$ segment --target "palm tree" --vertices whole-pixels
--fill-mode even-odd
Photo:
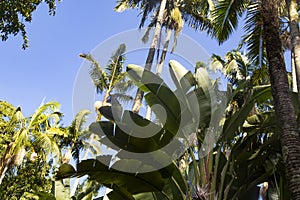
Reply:
[[[163,22],[163,17],[167,2],[167,0],[162,0],[160,3],[159,12],[158,10],[157,18],[155,26],[153,38],[151,43],[146,61],[145,65],[145,69],[151,71],[152,64],[153,62],[156,49],[158,46],[159,39]],[[138,89],[136,95],[132,109],[133,112],[138,113],[140,109],[142,102],[142,101],[144,94],[142,90]]]
[[[171,2],[167,7],[164,12],[164,15],[162,27],[165,27],[166,37],[163,46],[161,54],[160,53],[160,49],[161,48],[157,47],[157,54],[156,73],[159,77],[160,76],[162,72],[163,67],[168,50],[171,37],[173,32],[174,32],[174,36],[172,52],[174,52],[175,49],[177,44],[177,38],[183,27],[183,21],[181,12],[175,2]],[[150,30],[157,20],[156,16],[154,16],[152,20],[148,26],[145,33],[144,37],[142,39],[145,43],[148,39]],[[151,109],[148,105],[146,114],[145,118],[150,120],[151,116]],[[162,40],[162,35],[163,29],[161,29],[161,34],[160,32],[159,40]],[[171,9],[169,8],[172,7]]]
[[[30,144],[30,140],[36,141],[40,146],[44,147],[43,153],[45,157],[45,159],[52,155],[57,161],[60,157],[60,150],[56,142],[54,137],[57,135],[61,135],[65,134],[63,130],[59,127],[59,119],[61,115],[58,111],[59,105],[57,102],[50,102],[41,105],[30,118],[26,120],[26,119],[22,117],[21,110],[19,107],[14,109],[13,115],[10,115],[10,124],[7,128],[15,131],[12,140],[7,147],[4,154],[1,158],[1,162],[0,170],[1,174],[0,185],[7,170],[12,163],[19,163],[21,162],[25,152],[24,149]],[[5,102],[3,107],[8,105]],[[9,109],[12,108],[10,104]],[[16,160],[16,158],[20,158]]]
[[[116,51],[112,55],[108,65],[106,66],[106,70],[103,70],[98,62],[89,54],[80,54],[80,57],[86,59],[91,63],[90,72],[90,76],[96,88],[96,92],[101,94],[101,93],[105,92],[103,99],[103,101],[96,101],[94,106],[97,113],[97,121],[101,120],[102,116],[100,112],[100,109],[105,106],[109,106],[114,103],[118,103],[117,99],[121,100],[128,101],[133,98],[125,93],[125,92],[131,88],[132,84],[130,81],[126,80],[126,72],[122,72],[123,66],[124,61],[125,63],[125,55],[126,48],[125,44],[121,44]],[[82,127],[85,121],[86,116],[90,113],[88,112],[90,111],[84,110],[78,113],[70,128],[71,133],[76,137],[72,139],[72,143],[70,148],[68,152],[70,156],[71,151],[77,163],[81,160],[86,160],[90,152],[96,152],[96,155],[99,155],[99,148],[94,143],[96,135],[90,132]],[[81,159],[79,159],[79,152],[83,145],[83,140],[88,138],[87,142],[88,148],[86,148],[85,153]],[[76,178],[71,193],[72,197],[75,193],[80,179]]]
[[[72,156],[77,164],[82,160],[88,159],[87,158],[90,152],[93,154],[93,157],[97,157],[94,155],[99,155],[101,151],[100,150],[100,145],[98,141],[96,139],[96,135],[89,132],[87,128],[88,127],[84,127],[85,121],[86,123],[86,118],[90,113],[90,111],[86,110],[81,110],[80,112],[76,114],[75,118],[72,122],[71,126],[68,129],[69,133],[69,137],[63,140],[67,143],[63,145],[65,146],[69,146],[69,147],[64,155],[62,159],[62,163],[67,164],[68,164]],[[76,193],[77,187],[79,183],[79,179],[77,178],[76,178],[73,184],[70,194],[71,198]],[[84,149],[85,153],[81,160],[80,158],[80,151]]]
[[[43,191],[50,193],[51,185],[49,181],[51,181],[45,177],[52,175],[48,172],[53,170],[53,161],[58,163],[60,158],[60,148],[58,142],[58,137],[67,137],[67,133],[60,125],[61,114],[58,110],[60,105],[56,102],[42,103],[30,118],[24,118],[19,107],[16,108],[6,102],[0,101],[0,119],[1,123],[0,127],[0,131],[3,144],[1,144],[2,149],[0,158],[1,184],[7,184],[7,180],[22,179],[19,184],[22,185],[22,193],[20,195],[32,193],[39,192],[41,183],[45,184]],[[14,183],[10,181],[10,188],[19,187],[13,185]],[[21,197],[18,193],[14,194],[17,198]],[[26,168],[33,168],[29,171],[26,171]],[[37,183],[30,181],[26,179],[34,180]]]
[[[296,158],[300,157],[300,140],[298,131],[298,127],[294,113],[295,113],[290,94],[283,56],[281,48],[282,47],[279,34],[278,5],[279,1],[262,0],[262,11],[264,26],[264,38],[266,42],[266,50],[269,63],[269,67],[270,77],[275,106],[276,113],[278,117],[279,124],[281,131],[281,139],[282,151],[286,169],[286,174],[291,194],[292,199],[300,199],[299,179],[300,175],[300,160]]]
[[[165,0],[159,1],[149,1],[141,0],[137,1],[127,0],[120,0],[116,6],[115,10],[120,12],[126,9],[133,8],[139,8],[142,12],[142,18],[140,23],[139,28],[143,27],[148,15],[157,9],[157,11],[152,20],[149,24],[145,35],[148,36],[150,27],[155,27],[154,32],[153,38],[151,43],[145,65],[145,69],[151,70],[155,54],[156,49],[158,49],[158,43],[161,38],[162,27],[166,27],[167,31],[166,41],[165,41],[162,53],[156,67],[156,72],[158,75],[161,73],[169,43],[171,36],[172,28],[174,31],[174,46],[172,52],[176,46],[176,39],[181,30],[183,25],[182,18],[190,24],[192,24],[201,30],[205,28],[210,31],[211,27],[210,19],[203,17],[205,13],[205,17],[210,7],[213,7],[213,1],[184,1],[180,0],[174,1],[169,1]],[[143,92],[138,88],[135,98],[132,110],[137,113],[139,112],[142,102],[143,96]],[[202,8],[202,12],[198,12],[198,8]],[[201,19],[201,23],[198,23],[200,19]]]
[[[133,98],[125,93],[132,87],[132,82],[126,79],[126,72],[122,72],[123,67],[123,63],[125,62],[125,55],[126,48],[125,44],[121,44],[116,51],[112,55],[108,65],[106,66],[106,70],[103,70],[98,62],[89,54],[80,54],[80,57],[86,59],[91,63],[90,70],[90,76],[96,88],[96,92],[101,94],[105,92],[104,96],[103,101],[95,101],[95,109],[98,114],[97,121],[101,121],[101,115],[99,109],[104,106],[108,106],[114,103],[119,104],[118,100],[129,101]]]
[[[298,4],[296,0],[287,0],[288,9],[289,13],[289,20],[292,49],[292,63],[294,63],[294,66],[292,66],[294,69],[295,73],[294,75],[297,83],[298,99],[299,103],[300,101],[300,91],[299,93],[300,87],[300,35],[298,22],[299,20],[298,8]]]
[[[291,100],[283,56],[282,55],[282,47],[279,32],[280,25],[278,19],[279,18],[278,9],[279,2],[266,0],[260,2],[244,1],[237,1],[223,0],[216,4],[215,17],[217,27],[215,31],[216,36],[221,43],[226,40],[237,26],[239,17],[253,5],[257,7],[253,12],[256,12],[257,16],[261,15],[262,23],[262,31],[265,44],[269,68],[270,78],[275,105],[275,107],[281,130],[281,142],[284,161],[286,164],[287,179],[289,184],[291,195],[294,199],[299,199],[299,192],[296,186],[300,184],[295,177],[300,177],[300,161],[294,159],[300,156],[299,146],[300,147],[299,135],[297,131],[297,126],[296,119],[294,115],[295,111]],[[251,18],[247,18],[246,22],[250,23]]]

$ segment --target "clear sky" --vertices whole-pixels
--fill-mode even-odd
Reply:
[[[0,100],[5,100],[16,106],[21,106],[23,112],[25,116],[31,115],[40,104],[45,96],[47,101],[54,100],[60,102],[62,106],[61,109],[65,116],[62,123],[69,125],[73,117],[72,104],[72,95],[74,82],[79,69],[83,61],[77,56],[81,53],[87,53],[94,49],[97,45],[113,35],[131,29],[137,28],[139,23],[138,10],[132,10],[121,13],[117,13],[113,11],[115,1],[83,0],[65,0],[58,4],[55,17],[48,15],[48,11],[46,5],[41,5],[34,13],[32,22],[27,25],[30,47],[25,50],[21,50],[22,40],[21,36],[11,37],[5,42],[0,42]],[[201,33],[193,30],[185,26],[183,32],[194,39],[207,50],[209,54],[214,53],[223,56],[229,50],[236,48],[241,36],[241,31],[239,31],[228,41],[221,46],[215,41],[207,37],[205,33]]]

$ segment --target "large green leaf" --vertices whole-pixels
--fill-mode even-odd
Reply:
[[[177,61],[175,60],[171,60],[169,63],[169,71],[172,79],[177,88],[180,88],[184,94],[185,93],[193,86],[196,85],[196,81],[194,77],[190,71],[189,71]]]
[[[62,164],[61,166],[60,164],[59,170],[56,174],[56,178],[58,179],[62,179],[67,178],[73,176],[76,172],[76,171],[72,165],[68,164]]]
[[[141,165],[141,162],[133,159],[122,159],[114,163],[110,166],[112,156],[99,156],[97,160],[91,159],[83,161],[77,165],[77,171],[71,170],[63,170],[67,167],[73,169],[70,165],[63,165],[57,174],[56,178],[78,177],[86,175],[89,175],[91,180],[94,180],[114,190],[107,196],[113,200],[121,197],[128,200],[137,199],[149,198],[154,196],[158,199],[166,199],[183,200],[187,191],[187,185],[176,165],[173,163],[159,170],[155,170],[154,167],[152,172],[144,173],[129,173],[125,171],[136,169],[136,171],[140,170],[144,167],[152,168],[149,166]],[[123,169],[121,171],[116,169]]]
[[[231,141],[234,137],[238,130],[244,123],[253,107],[255,103],[255,102],[264,100],[265,99],[270,96],[271,92],[271,89],[269,85],[264,85],[266,86],[257,86],[250,90],[249,91],[247,95],[248,97],[241,109],[240,109],[229,118],[226,121],[224,125],[223,132],[223,136],[227,141]]]
[[[125,168],[130,169],[136,168],[138,170],[141,165],[139,161],[131,160],[127,160],[123,159],[115,162],[110,168],[108,164],[104,164],[98,160],[90,159],[80,162],[77,166],[77,171],[72,174],[69,171],[65,172],[61,168],[57,174],[57,178],[64,178],[74,176],[80,176],[89,175],[91,179],[96,181],[110,188],[118,190],[118,188],[128,192],[131,194],[135,194],[139,193],[157,191],[155,192],[160,192],[163,190],[165,182],[166,181],[160,171],[156,171],[145,173],[130,173],[113,169],[121,167],[125,170]]]
[[[127,70],[128,73],[131,79],[136,83],[139,88],[145,92],[150,92],[147,94],[151,97],[146,97],[147,95],[146,94],[145,99],[149,98],[150,99],[148,100],[152,102],[147,102],[150,106],[158,103],[165,108],[166,111],[168,115],[169,120],[176,122],[180,116],[181,110],[179,109],[180,107],[178,100],[175,95],[172,91],[160,77],[147,70],[142,70],[142,67],[134,65],[128,65]],[[174,125],[176,124],[175,122]]]
[[[117,146],[118,149],[122,149],[127,151],[139,153],[145,153],[154,151],[158,150],[162,148],[166,145],[172,140],[174,135],[170,132],[161,128],[161,127],[148,120],[142,118],[138,115],[130,111],[125,111],[123,117],[124,123],[120,122],[115,125],[111,122],[107,121],[103,121],[90,124],[90,131],[98,135],[101,139],[102,143],[108,146],[112,143]],[[135,125],[147,125],[147,127],[140,127]],[[134,121],[129,123],[129,118]],[[154,135],[150,135],[151,133],[155,133]]]

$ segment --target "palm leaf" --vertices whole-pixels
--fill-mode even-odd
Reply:
[[[117,3],[116,7],[115,5],[115,11],[120,12],[122,12],[127,9],[134,9],[139,8],[141,11],[139,15],[143,16],[142,17],[139,26],[139,28],[142,28],[144,25],[147,19],[147,18],[150,14],[155,12],[159,6],[160,5],[160,1],[156,0],[119,0]]]
[[[134,88],[135,86],[132,80],[128,80],[127,76],[127,72],[124,72],[119,75],[117,80],[114,86],[113,91],[118,93],[122,93],[130,90]]]
[[[39,132],[34,133],[34,135],[39,145],[43,147],[45,152],[46,152],[46,156],[49,156],[51,153],[58,161],[60,158],[60,149],[58,145],[54,139],[54,135],[55,133],[47,131],[48,132],[43,133]]]
[[[133,97],[124,93],[114,93],[110,96],[113,96],[118,100],[125,103],[128,103],[134,99]]]
[[[185,1],[182,1],[179,7],[180,10],[184,21],[191,27],[197,30],[204,30],[210,33],[212,32],[213,28],[212,20],[210,16],[211,9],[213,9],[209,3],[208,1],[200,1],[189,0]]]
[[[126,48],[125,44],[121,44],[116,51],[115,51],[110,60],[109,63],[106,68],[108,76],[109,81],[109,85],[107,89],[107,93],[110,94],[110,93],[114,87],[118,82],[121,78],[124,78],[124,76],[122,72],[123,66],[124,61],[125,63],[125,58],[124,53],[125,55]]]
[[[75,141],[77,140],[80,135],[84,133],[84,131],[82,131],[83,126],[87,119],[86,120],[87,116],[91,113],[89,110],[81,110],[80,112],[76,114],[75,118],[72,123],[69,129],[74,138],[72,139]]]
[[[52,102],[48,102],[42,105],[35,111],[30,120],[28,125],[28,129],[29,129],[33,128],[41,123],[45,122],[45,120],[47,120],[49,116],[45,115],[44,113],[48,112],[52,113],[59,109],[60,105],[58,102],[50,101]]]
[[[255,103],[256,102],[263,98],[270,97],[271,97],[271,89],[269,85],[264,85],[262,86],[257,86],[252,89],[248,92],[249,94],[247,95],[248,97],[242,108],[231,116],[230,118],[226,120],[225,125],[224,123],[223,136],[221,136],[227,140],[227,141],[231,141],[234,137],[238,130],[243,124],[247,118]]]
[[[263,29],[262,16],[259,10],[259,4],[254,2],[252,2],[249,6],[247,12],[245,24],[244,29],[246,33],[242,38],[242,40],[239,46],[246,45],[248,52],[247,54],[252,63],[260,68],[265,65],[266,65],[266,54],[264,46],[263,33]]]
[[[222,43],[229,38],[229,37],[232,33],[237,27],[239,18],[241,17],[243,13],[246,9],[249,3],[249,1],[233,0],[221,0],[216,4],[215,8],[212,12],[212,16],[214,21],[214,35],[219,42],[220,43]]]
[[[103,70],[102,69],[99,63],[89,54],[80,54],[79,56],[87,60],[91,63],[91,65],[89,69],[90,76],[95,86],[98,93],[101,93],[110,86],[108,86],[109,80],[105,71]]]

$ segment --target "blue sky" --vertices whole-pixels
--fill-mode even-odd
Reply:
[[[21,36],[11,37],[5,42],[0,42],[0,100],[5,100],[16,106],[21,106],[23,112],[25,116],[30,116],[40,104],[45,96],[47,101],[54,100],[60,102],[62,106],[61,109],[65,116],[62,123],[69,125],[73,117],[72,104],[72,95],[74,82],[79,69],[83,61],[78,55],[81,53],[87,53],[91,51],[99,44],[111,36],[127,30],[137,28],[139,23],[138,11],[134,10],[126,11],[122,13],[117,13],[113,11],[115,1],[110,1],[88,0],[90,1],[79,0],[73,1],[69,0],[65,0],[57,5],[56,16],[49,16],[47,6],[41,5],[34,13],[32,22],[26,25],[30,43],[30,47],[25,50],[21,50],[22,40]],[[201,33],[193,30],[185,26],[183,33],[191,37],[206,49],[209,54],[215,53],[223,56],[229,50],[236,48],[241,36],[240,30],[232,36],[230,40],[219,46],[217,42],[207,37],[205,33]]]

